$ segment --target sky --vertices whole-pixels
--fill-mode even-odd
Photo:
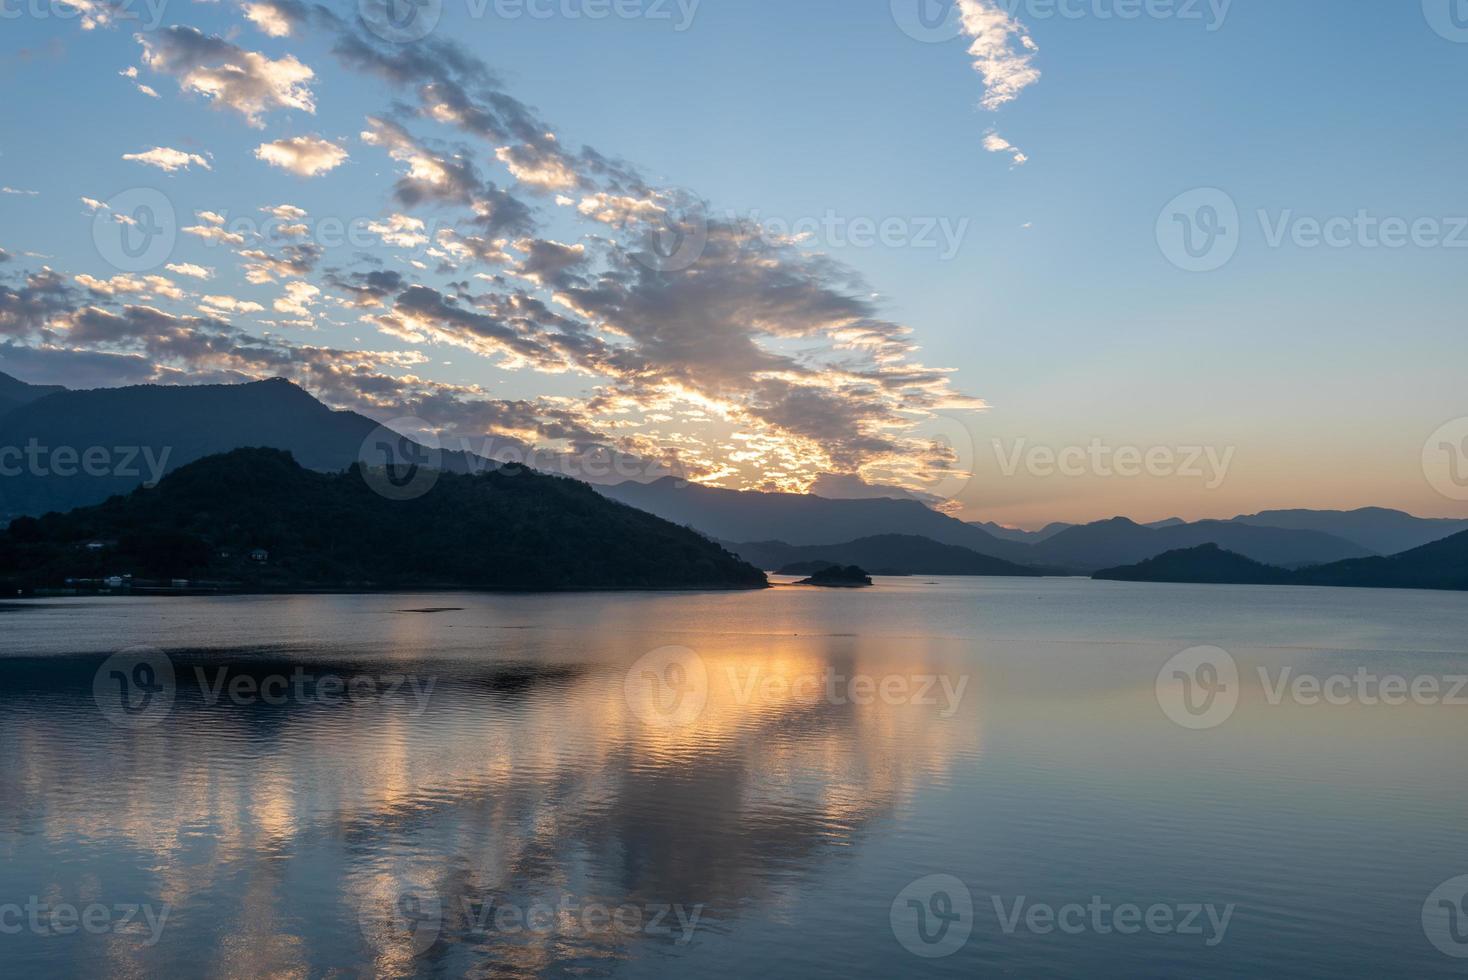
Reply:
[[[576,476],[648,479],[669,471],[721,486],[847,494],[913,492],[965,518],[1033,528],[1052,521],[1226,517],[1270,508],[1392,506],[1428,516],[1468,516],[1466,326],[1468,13],[1444,0],[1231,0],[363,0],[359,3],[4,0],[0,85],[18,96],[0,104],[0,369],[24,380],[81,387],[290,377],[324,400],[491,455],[522,451]]]

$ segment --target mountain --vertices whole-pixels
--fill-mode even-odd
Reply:
[[[1298,584],[1330,586],[1458,590],[1468,590],[1468,530],[1389,557],[1374,557],[1347,561],[1302,570],[1294,576]]]
[[[0,416],[16,408],[57,392],[66,391],[62,386],[45,386],[28,384],[0,371]]]
[[[68,513],[16,519],[0,537],[0,581],[13,590],[62,585],[67,578],[101,579],[132,574],[136,580],[215,582],[239,591],[438,589],[758,588],[767,585],[763,574],[698,534],[605,499],[583,483],[512,467],[474,475],[443,473],[422,496],[396,502],[379,493],[356,464],[343,473],[325,474],[302,468],[287,451],[244,449],[190,463],[151,487]]]
[[[1369,556],[1370,552],[1361,546],[1320,532],[1261,527],[1218,521],[1206,521],[1155,528],[1143,526],[1124,518],[1119,518],[1068,529],[1033,547],[1031,562],[1091,571],[1136,563],[1165,553],[1212,543],[1258,562],[1287,567],[1324,563],[1350,558]]]
[[[1039,543],[1075,525],[1059,522],[1052,523],[1037,531],[1027,531],[1020,529],[1005,527],[993,522],[967,522],[972,525],[999,539],[1030,544]]]
[[[1301,585],[1343,587],[1445,590],[1468,591],[1468,531],[1393,556],[1358,558],[1291,571],[1262,564],[1212,546],[1177,551],[1125,568],[1109,569],[1095,574],[1094,578],[1125,581]]]
[[[1257,527],[1220,520],[1151,528],[1122,518],[1062,529],[1037,543],[1003,539],[982,528],[931,510],[917,501],[889,499],[833,500],[807,495],[728,490],[691,484],[671,477],[647,484],[629,483],[597,488],[606,495],[674,522],[690,526],[719,540],[742,542],[775,540],[793,545],[836,545],[875,535],[918,536],[1014,563],[1088,574],[1099,569],[1131,564],[1170,551],[1211,543],[1261,562],[1293,567],[1371,555],[1371,550],[1318,531]]]
[[[699,485],[669,477],[648,484],[628,482],[597,489],[609,497],[725,541],[779,541],[794,545],[835,545],[874,535],[911,535],[970,549],[984,555],[1019,563],[1031,560],[1029,547],[1023,543],[1000,540],[985,531],[933,510],[919,501],[884,498],[860,499],[829,499],[811,495],[730,490]]]
[[[1102,580],[1149,582],[1227,584],[1282,584],[1292,579],[1289,571],[1264,564],[1222,549],[1213,543],[1188,549],[1172,551],[1131,566],[1108,569],[1096,572],[1092,578]]]
[[[1349,511],[1279,510],[1235,517],[1232,522],[1252,526],[1317,531],[1351,541],[1377,554],[1393,555],[1439,540],[1468,529],[1468,520],[1420,518],[1397,510],[1373,507]]]
[[[983,555],[963,547],[942,544],[923,537],[907,535],[877,535],[835,545],[795,546],[776,541],[740,544],[725,543],[726,548],[757,567],[768,569],[780,569],[793,565],[854,565],[877,570],[879,574],[956,575],[965,576],[1036,576],[1045,574],[1039,570]]]
[[[356,462],[369,438],[382,431],[377,422],[354,412],[334,411],[288,380],[275,379],[235,385],[162,386],[152,385],[77,391],[61,389],[0,415],[0,459],[11,464],[0,483],[0,523],[18,515],[35,515],[99,503],[115,494],[124,493],[198,459],[244,447],[267,447],[289,451],[302,466],[324,472],[340,472]],[[444,453],[435,467],[459,473],[492,468],[494,464],[458,453]],[[102,463],[86,473],[79,461],[92,451]]]

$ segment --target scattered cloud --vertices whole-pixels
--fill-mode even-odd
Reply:
[[[312,136],[301,136],[261,144],[255,151],[256,158],[302,177],[313,177],[333,170],[348,158],[348,153],[340,146],[328,140]]]
[[[985,109],[995,110],[1015,99],[1026,89],[1040,79],[1040,73],[1033,63],[1038,48],[1025,27],[996,0],[957,0],[963,32],[972,40],[967,53],[974,58],[973,67],[983,78],[985,92],[981,103]]]
[[[290,54],[274,60],[261,53],[246,50],[216,35],[207,35],[192,27],[174,26],[151,34],[137,34],[136,38],[143,48],[143,63],[154,72],[176,77],[181,91],[199,94],[218,107],[230,109],[242,115],[252,127],[263,127],[263,114],[274,109],[294,109],[313,114],[316,107],[310,84],[316,76],[313,70]]]
[[[207,170],[212,169],[210,163],[204,156],[166,147],[156,147],[140,153],[124,154],[122,159],[141,163],[158,168],[170,173],[196,165]]]
[[[983,143],[985,150],[994,153],[1010,153],[1012,160],[1012,165],[1016,167],[1022,165],[1028,161],[1029,157],[1018,148],[1002,137],[996,132],[992,130],[985,135]]]

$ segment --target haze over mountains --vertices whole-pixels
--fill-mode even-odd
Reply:
[[[824,486],[841,497],[726,490],[668,478],[595,487],[604,496],[702,533],[767,568],[815,559],[923,574],[944,574],[938,569],[967,568],[966,574],[1017,574],[1015,567],[1079,574],[1130,565],[1171,552],[1210,544],[1260,564],[1288,569],[1399,553],[1468,529],[1468,520],[1424,519],[1379,507],[1347,512],[1296,510],[1271,511],[1219,521],[1166,520],[1143,525],[1121,517],[1080,526],[1056,523],[1036,533],[955,519],[910,496],[873,496],[884,488],[867,488],[852,496],[856,481],[831,479]],[[29,385],[0,373],[0,455],[0,462],[12,463],[26,446],[115,449],[129,446],[138,453],[127,473],[114,468],[99,476],[64,475],[23,466],[0,479],[0,521],[99,503],[201,458],[245,447],[284,448],[306,469],[338,473],[361,459],[364,443],[382,428],[373,420],[353,412],[334,411],[292,383],[280,379],[233,385],[147,386],[79,391]],[[450,472],[482,472],[498,465],[467,453],[438,454],[438,466]]]

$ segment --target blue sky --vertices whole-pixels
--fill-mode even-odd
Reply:
[[[1464,157],[1468,37],[1412,2],[1198,3],[1191,15],[1120,18],[1127,0],[1071,0],[1064,18],[1045,0],[964,0],[981,29],[929,44],[904,34],[902,1],[626,3],[650,16],[589,18],[587,0],[555,0],[544,17],[450,0],[428,38],[395,45],[364,31],[357,6],[336,7],[337,25],[292,4],[268,5],[291,33],[271,37],[233,0],[167,3],[157,24],[140,4],[91,29],[35,0],[7,5],[0,82],[24,96],[0,104],[0,186],[0,234],[13,298],[45,266],[73,293],[45,314],[65,320],[87,305],[110,315],[85,328],[13,318],[0,368],[23,378],[77,384],[232,379],[286,372],[331,402],[386,418],[417,414],[462,439],[491,433],[573,454],[596,442],[725,485],[849,490],[854,476],[952,497],[966,516],[1026,525],[1128,514],[1140,518],[1225,516],[1269,507],[1389,505],[1441,516],[1468,514],[1424,469],[1424,443],[1442,424],[1464,416],[1463,272],[1468,259]],[[449,264],[371,235],[371,248],[325,248],[305,272],[250,283],[248,250],[279,259],[288,241],[220,245],[179,233],[167,263],[214,269],[207,282],[162,269],[119,273],[94,245],[95,202],[139,186],[163,192],[186,227],[204,210],[234,223],[276,204],[303,208],[313,236],[322,217],[386,224],[396,215],[471,234],[472,207],[392,196],[407,164],[361,138],[370,117],[395,119],[440,160],[460,143],[482,178],[528,204],[534,223],[485,238],[585,244],[581,257],[534,280],[527,251]],[[345,64],[331,49],[350,30],[391,56],[451,40],[478,57],[569,153],[584,144],[629,165],[556,190],[517,179],[496,157],[497,145],[427,117],[416,86]],[[311,111],[274,103],[252,115],[185,85],[192,61],[159,71],[143,61],[171,25],[188,25],[241,51],[309,66]],[[576,204],[610,185],[731,234],[700,259],[698,287],[626,263],[626,246],[645,226],[585,219]],[[1185,272],[1159,243],[1159,216],[1172,199],[1213,187],[1238,209],[1237,236],[1220,268]],[[1418,242],[1385,249],[1354,224],[1337,247],[1311,246],[1307,219],[1428,220]],[[296,138],[335,144],[346,159],[310,178],[257,159],[259,145]],[[347,307],[348,287],[377,267],[446,298],[424,322],[422,296]],[[637,359],[635,369],[555,343],[553,356],[538,347],[540,330],[588,332]],[[1151,472],[1125,478],[1094,462],[1102,452],[1172,450]],[[775,266],[802,291],[794,306],[758,309]],[[158,147],[203,159],[171,171],[122,157]],[[1090,454],[1074,474],[1052,472],[1034,449]],[[1039,72],[993,109],[983,107],[1017,66]],[[966,48],[987,40],[1004,53],[986,80]],[[538,297],[548,313],[516,320],[502,299]],[[319,290],[287,313],[274,308],[295,281]],[[1225,463],[1199,473],[1180,465],[1196,446]],[[172,298],[138,282],[108,285],[116,275],[163,276]],[[887,243],[860,244],[861,223],[890,224]],[[208,337],[205,354],[148,332]],[[619,269],[615,301],[594,288],[608,268]],[[916,364],[926,372],[905,390],[889,379]],[[202,297],[230,297],[262,309],[224,310]],[[805,223],[815,237],[791,243],[775,236]],[[993,132],[1027,157],[984,148]],[[128,305],[166,312],[165,324],[126,312]],[[628,334],[624,318],[670,316]],[[519,340],[484,339],[506,321]],[[685,300],[713,311],[688,322]],[[389,354],[345,359],[319,351]]]

